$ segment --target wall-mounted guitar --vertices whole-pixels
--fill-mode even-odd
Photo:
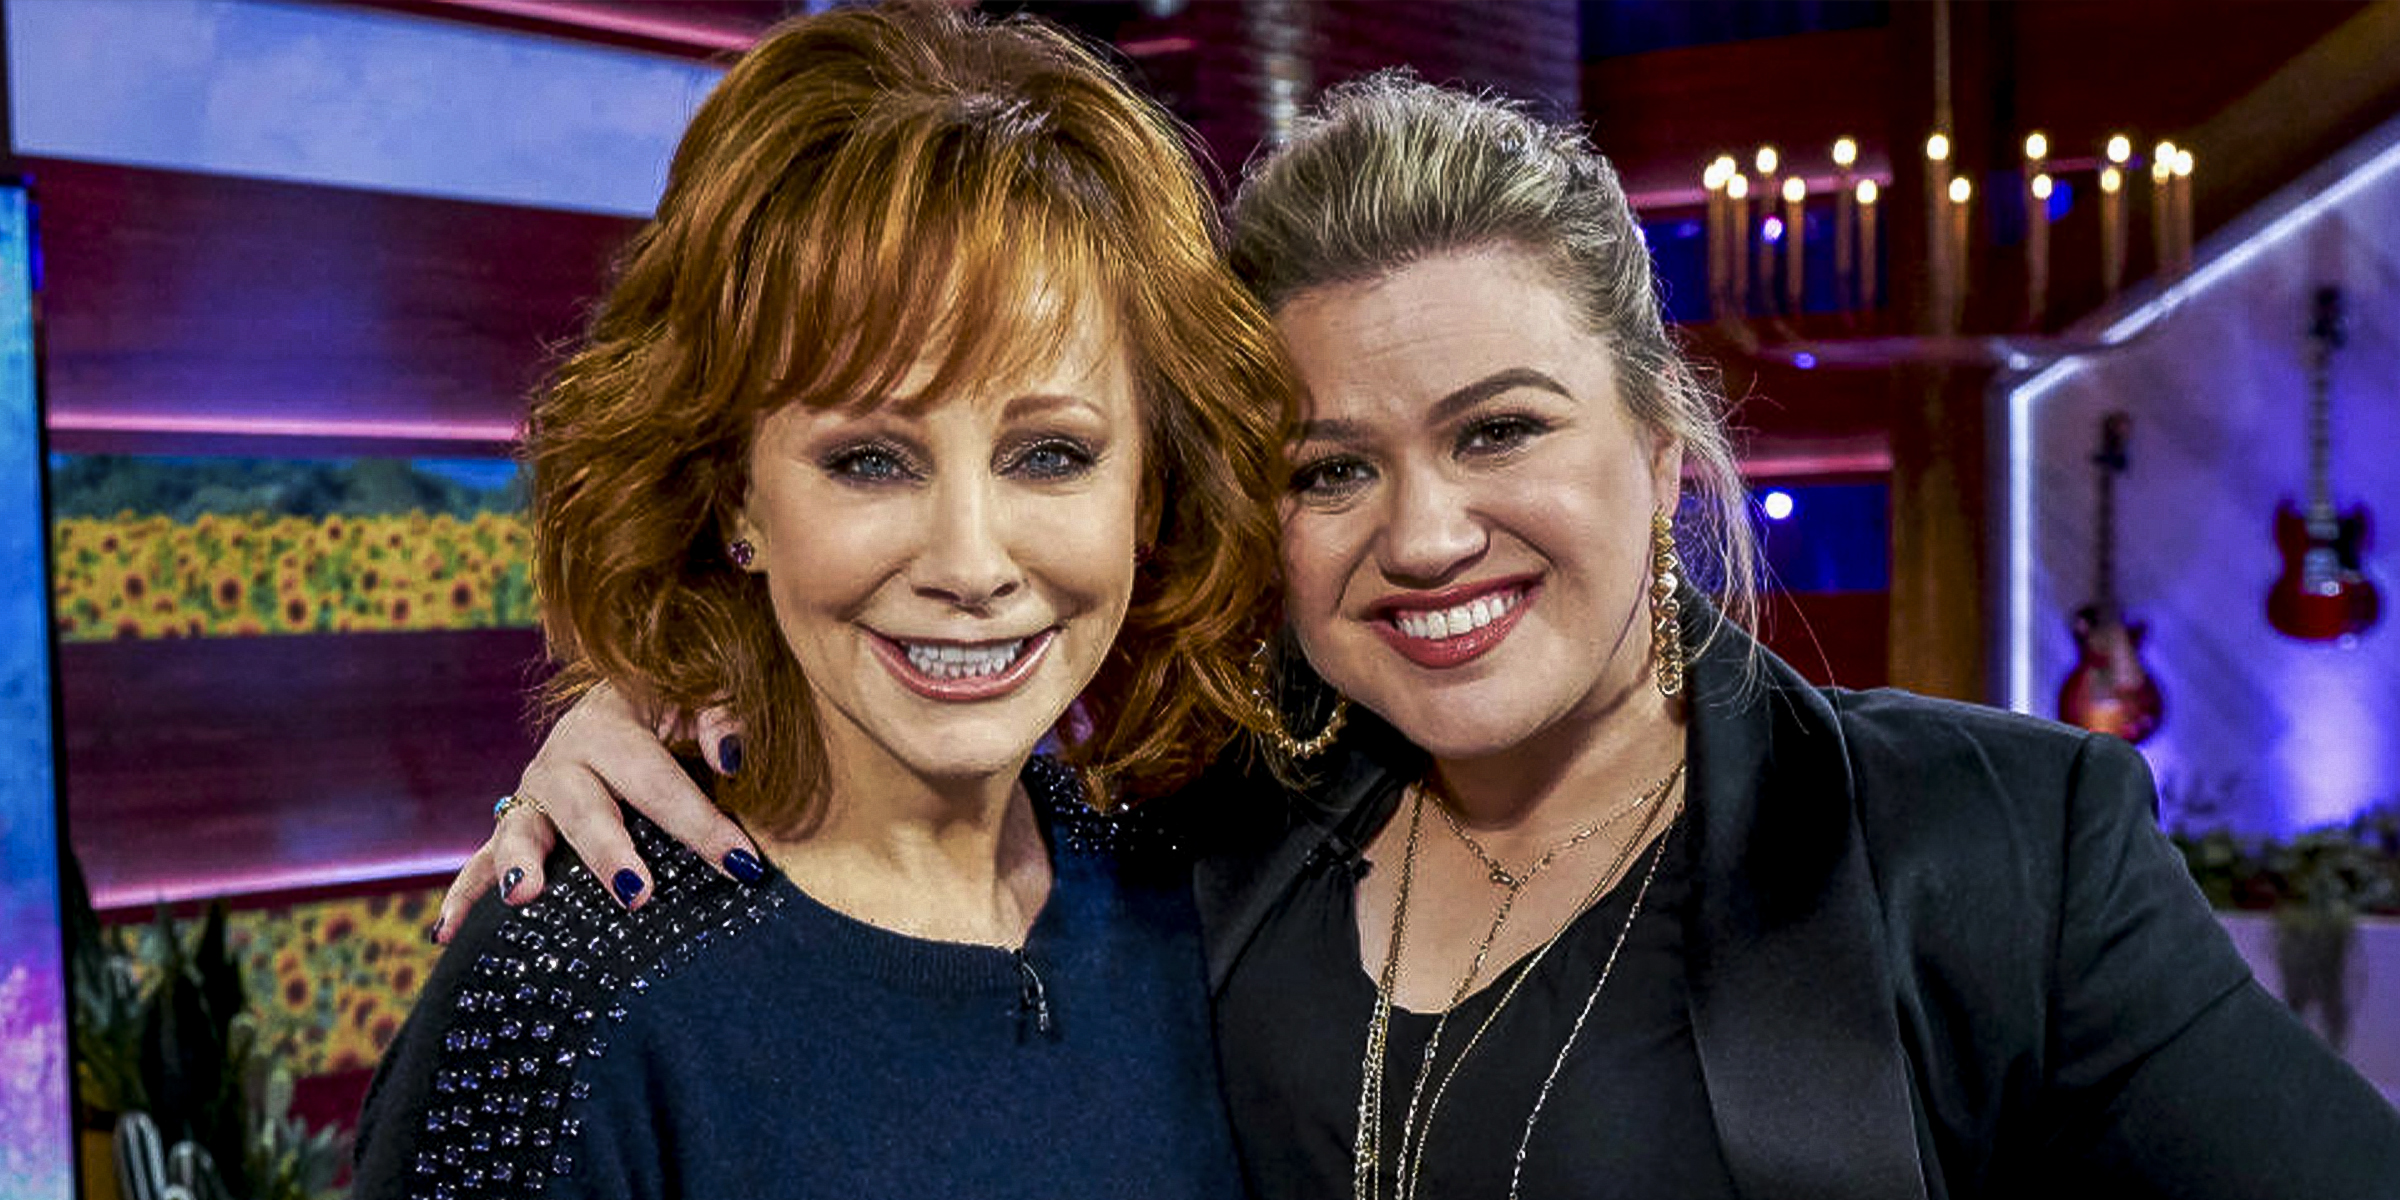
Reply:
[[[2117,601],[2114,576],[2115,482],[2128,467],[2127,444],[2131,421],[2124,412],[2112,412],[2103,419],[2100,445],[2092,460],[2096,466],[2098,503],[2096,592],[2093,599],[2074,613],[2070,624],[2078,649],[2078,663],[2062,685],[2058,702],[2061,719],[2090,730],[2113,734],[2138,744],[2156,730],[2163,715],[2163,696],[2138,656],[2147,626],[2127,621]]]
[[[2361,559],[2368,537],[2368,514],[2363,504],[2338,513],[2332,503],[2328,479],[2329,440],[2328,385],[2331,358],[2346,340],[2342,293],[2338,287],[2326,286],[2316,290],[2311,335],[2309,430],[2311,465],[2309,501],[2304,511],[2287,499],[2280,503],[2275,520],[2275,538],[2283,560],[2283,571],[2269,593],[2266,606],[2269,623],[2283,634],[2306,641],[2337,641],[2355,637],[2377,622],[2380,610],[2378,591],[2364,574]]]

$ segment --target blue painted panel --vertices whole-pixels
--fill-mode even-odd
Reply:
[[[58,842],[52,675],[38,401],[35,385],[26,197],[22,188],[0,188],[0,851],[6,858],[0,873],[0,1200],[64,1200],[71,1195],[72,1124],[69,1107],[58,884]]]

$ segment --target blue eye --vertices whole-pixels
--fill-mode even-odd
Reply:
[[[1323,502],[1337,501],[1348,497],[1367,486],[1374,477],[1373,471],[1363,460],[1345,456],[1329,456],[1300,464],[1293,470],[1289,491],[1304,500]]]
[[[842,448],[826,456],[822,464],[827,473],[844,482],[875,484],[908,480],[917,477],[916,470],[903,453],[894,447],[878,444],[867,444]]]
[[[1059,481],[1079,477],[1092,469],[1099,457],[1090,447],[1074,439],[1053,437],[1040,440],[1019,451],[1008,465],[1008,469],[1040,481]]]

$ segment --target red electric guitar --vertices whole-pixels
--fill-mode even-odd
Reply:
[[[2341,289],[2328,286],[2317,289],[2311,331],[2309,434],[2311,458],[2310,493],[2305,511],[2286,499],[2279,504],[2275,520],[2275,538],[2283,560],[2283,571],[2267,596],[2267,617],[2274,629],[2306,642],[2349,640],[2369,628],[2380,618],[2379,595],[2362,568],[2362,554],[2368,539],[2368,513],[2362,504],[2338,513],[2331,500],[2328,479],[2329,436],[2328,383],[2330,360],[2346,339]]]
[[[2089,730],[2113,734],[2138,744],[2156,730],[2163,715],[2163,697],[2138,656],[2147,627],[2126,621],[2117,601],[2114,582],[2115,480],[2128,466],[2126,447],[2131,421],[2125,413],[2114,412],[2103,418],[2101,444],[2092,460],[2098,468],[2098,517],[2096,595],[2073,615],[2071,627],[2079,652],[2078,663],[2062,686],[2057,704],[2061,719]]]

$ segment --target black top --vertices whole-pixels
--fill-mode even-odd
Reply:
[[[2255,983],[2153,818],[2156,792],[2142,758],[2122,740],[1992,710],[1885,691],[1861,693],[1815,688],[1737,631],[1723,628],[1691,664],[1683,841],[1689,845],[1680,984],[1718,1155],[1742,1196],[1785,1200],[1977,1200],[2157,1197],[2178,1200],[2395,1200],[2400,1191],[2400,1113]],[[1334,751],[1311,765],[1321,785],[1294,799],[1270,787],[1219,790],[1223,851],[1201,859],[1196,876],[1213,984],[1221,997],[1242,988],[1266,924],[1292,911],[1288,898],[1395,812],[1426,757],[1362,712]],[[1337,1048],[1350,1102],[1366,1014],[1261,1002],[1223,1027],[1292,1024],[1291,1041],[1320,1037]],[[1268,1122],[1237,1116],[1246,1154],[1277,1155]],[[1241,1075],[1263,1064],[1227,1058],[1229,1084],[1245,1109],[1259,1098]],[[1706,601],[1686,594],[1687,636],[1708,628]],[[1356,974],[1355,943],[1346,939],[1322,969]],[[1544,1142],[1555,1118],[1547,1108],[1534,1141]]]
[[[1508,1195],[1517,1146],[1527,1145],[1521,1196],[1671,1196],[1696,1200],[1735,1195],[1715,1135],[1691,1030],[1682,971],[1682,915],[1691,894],[1687,844],[1675,829],[1631,862],[1623,881],[1571,923],[1557,945],[1536,964],[1520,959],[1462,1002],[1445,1024],[1423,1106],[1520,973],[1531,973],[1455,1074],[1436,1108],[1416,1187],[1427,1197]],[[1234,1118],[1253,1192],[1264,1200],[1309,1200],[1350,1195],[1357,1098],[1375,983],[1360,963],[1352,882],[1366,866],[1330,859],[1302,879],[1270,913],[1219,998],[1218,1033]],[[1423,1052],[1437,1016],[1395,1009],[1390,1027],[1383,1101],[1384,1190],[1397,1176],[1398,1143]],[[1568,1055],[1528,1142],[1526,1120],[1621,931],[1653,856],[1659,865],[1621,952]]]
[[[1125,854],[1109,821],[1089,813],[1065,770],[1037,759],[1025,776],[1052,852],[1055,882],[1022,951],[916,939],[863,923],[815,902],[779,875],[754,888],[727,881],[644,821],[632,823],[638,846],[653,866],[657,893],[638,913],[623,914],[591,875],[562,853],[545,896],[517,911],[483,903],[445,955],[377,1076],[361,1126],[356,1197],[794,1197],[1227,1197],[1240,1188],[1208,1034],[1203,964],[1185,864]]]

